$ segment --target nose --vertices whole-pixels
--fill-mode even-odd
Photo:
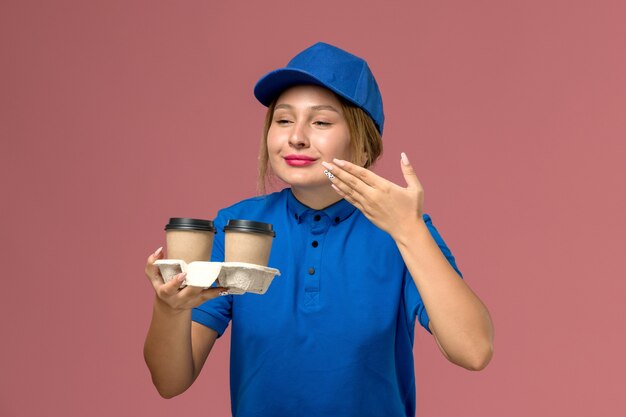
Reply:
[[[301,149],[309,146],[309,141],[306,132],[304,124],[305,123],[295,122],[290,133],[289,144],[293,147],[297,149]]]

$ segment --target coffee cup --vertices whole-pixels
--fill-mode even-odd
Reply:
[[[264,266],[268,266],[268,262],[275,233],[272,224],[247,220],[229,220],[223,230],[225,234],[225,262],[241,262]]]
[[[196,261],[210,261],[214,237],[216,232],[213,221],[207,220],[187,218],[170,218],[169,223],[165,226],[167,247],[167,255],[169,259],[180,259],[188,263]]]

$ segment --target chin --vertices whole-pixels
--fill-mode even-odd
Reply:
[[[281,173],[275,173],[276,177],[285,183],[292,187],[301,188],[314,188],[319,187],[325,185],[329,185],[329,182],[326,176],[319,177],[314,177],[310,175],[294,174],[289,175],[285,175]]]

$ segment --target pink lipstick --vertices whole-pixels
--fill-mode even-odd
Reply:
[[[312,165],[317,159],[304,155],[292,154],[284,157],[285,162],[290,166],[301,167]]]

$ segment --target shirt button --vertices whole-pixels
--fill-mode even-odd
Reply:
[[[321,218],[322,217],[318,214],[319,215],[315,215],[314,218],[315,221],[319,221]]]
[[[308,271],[309,275],[314,275],[315,271],[315,269],[311,267]]]
[[[318,243],[317,241],[313,241],[312,244],[312,245],[314,248],[318,247]]]

